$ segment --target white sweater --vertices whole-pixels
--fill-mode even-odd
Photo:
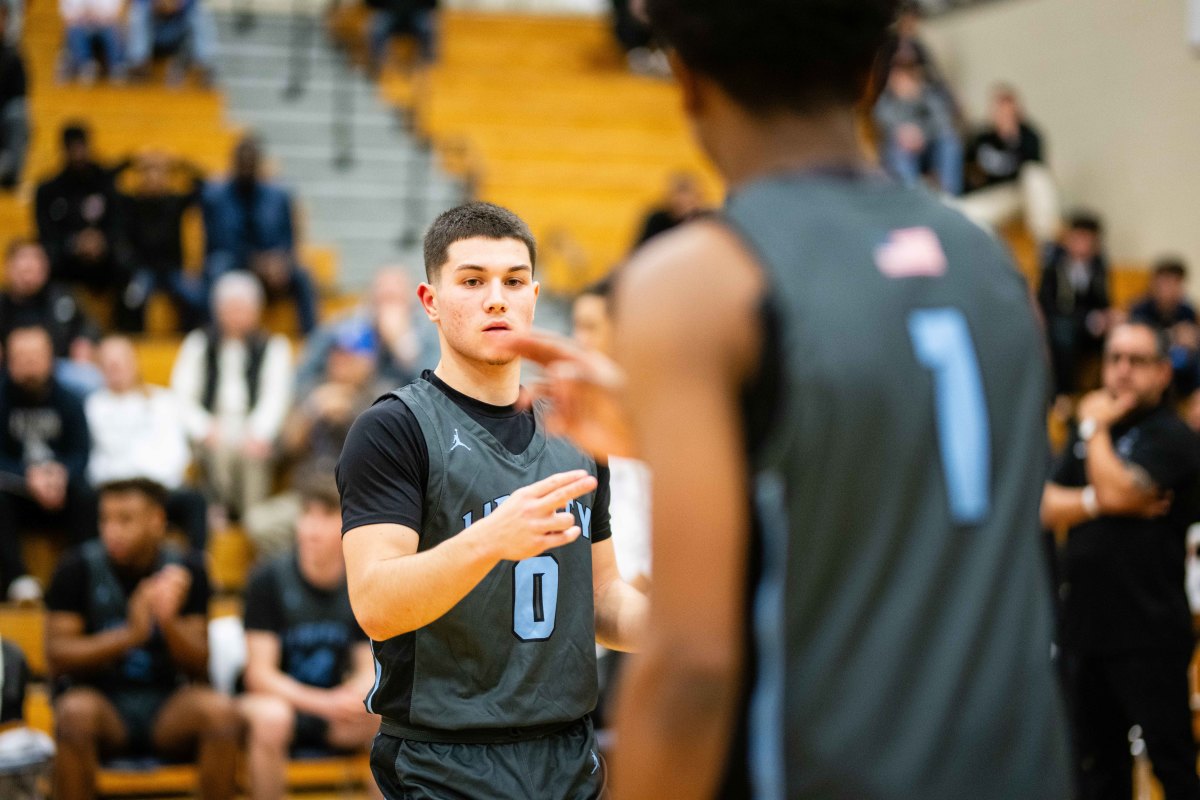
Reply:
[[[106,389],[94,392],[87,397],[85,408],[92,444],[87,473],[93,485],[137,477],[151,478],[169,489],[176,489],[182,484],[191,459],[182,417],[176,399],[168,389],[154,386],[147,387],[118,395]]]
[[[205,365],[206,335],[203,330],[194,330],[184,339],[172,370],[171,385],[182,406],[185,425],[190,439],[199,442],[206,437],[214,421],[218,423],[223,443],[235,446],[252,437],[260,441],[275,442],[290,406],[293,371],[291,347],[287,339],[280,335],[270,335],[263,357],[259,379],[259,388],[256,407],[250,410],[246,379],[247,348],[240,340],[222,340],[217,359],[217,386],[213,412],[208,411],[202,404],[206,370]]]

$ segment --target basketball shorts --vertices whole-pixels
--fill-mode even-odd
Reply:
[[[381,732],[376,736],[371,753],[371,770],[387,800],[571,800],[594,800],[602,795],[605,783],[605,767],[596,747],[591,721],[585,718],[547,736],[511,742],[478,744],[427,742],[400,738]]]

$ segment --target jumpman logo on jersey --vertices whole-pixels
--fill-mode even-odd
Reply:
[[[458,429],[454,429],[454,433],[451,447],[448,452],[452,452],[455,448],[461,447],[470,451],[472,451],[470,447],[463,443],[460,437]]]
[[[599,758],[594,750],[590,752],[593,764],[593,768],[590,774],[595,774],[599,770],[600,766]]]

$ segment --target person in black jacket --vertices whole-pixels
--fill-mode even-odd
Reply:
[[[38,235],[49,256],[52,275],[56,280],[83,287],[91,291],[123,294],[129,282],[126,247],[123,242],[118,200],[112,171],[92,161],[87,128],[71,123],[63,129],[64,167],[59,174],[39,185],[36,192],[35,209]],[[114,323],[123,330],[131,327],[130,312],[125,302],[115,302],[114,307]]]
[[[4,341],[13,330],[20,327],[42,326],[50,335],[56,360],[56,378],[68,388],[82,394],[99,387],[100,375],[93,362],[94,346],[99,334],[98,328],[82,309],[69,291],[49,280],[49,267],[44,250],[35,240],[17,239],[8,246],[5,259],[6,287],[0,294],[0,342]]]
[[[136,315],[139,330],[144,327],[144,304],[154,291],[165,291],[174,303],[182,330],[188,331],[204,323],[207,316],[207,297],[202,280],[188,276],[184,270],[182,230],[185,213],[194,208],[198,208],[206,181],[201,169],[185,161],[172,159],[164,153],[149,151],[120,166],[119,172],[135,165],[138,179],[136,191],[121,195],[125,232],[130,250],[133,277],[128,294],[132,313]]]
[[[1088,213],[1078,213],[1070,219],[1061,243],[1050,247],[1043,264],[1038,300],[1045,321],[1057,395],[1065,395],[1095,387],[1094,371],[1104,337],[1110,326],[1110,305],[1107,261],[1102,249],[1102,227],[1098,218]]]
[[[81,400],[54,381],[51,335],[42,327],[23,327],[9,333],[6,343],[6,373],[0,386],[0,585],[11,590],[13,582],[26,573],[18,538],[22,532],[60,530],[76,542],[96,535],[96,502],[85,475],[91,440]]]
[[[13,189],[18,182],[24,165],[28,142],[28,116],[26,100],[27,90],[27,78],[23,57],[14,45],[5,43],[0,45],[0,189]],[[0,3],[0,44],[7,41],[6,33],[8,26],[9,6]]]

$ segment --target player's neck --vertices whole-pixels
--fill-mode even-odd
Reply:
[[[451,350],[444,349],[434,374],[449,386],[462,394],[484,403],[496,406],[507,406],[517,402],[520,390],[520,359],[515,359],[504,365],[489,364],[465,358]]]
[[[831,167],[865,167],[869,165],[860,144],[856,112],[849,108],[839,108],[814,116],[781,115],[765,119],[753,118],[743,114],[731,115],[721,127],[726,133],[719,140],[711,143],[713,158],[732,190],[768,175]]]

